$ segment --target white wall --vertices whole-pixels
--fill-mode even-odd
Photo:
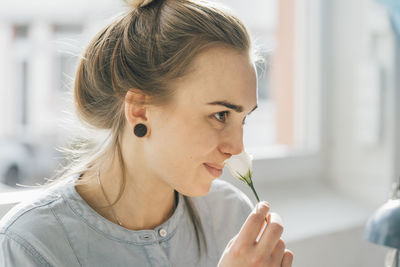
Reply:
[[[378,205],[387,199],[391,183],[396,175],[396,168],[394,160],[396,151],[395,124],[396,120],[395,103],[400,101],[395,97],[394,57],[395,59],[394,38],[390,30],[390,26],[385,17],[385,10],[373,0],[336,0],[330,2],[330,27],[328,37],[325,41],[327,48],[325,57],[328,63],[326,71],[326,91],[328,110],[328,116],[326,124],[327,140],[327,175],[331,183],[342,191],[347,193],[373,205]],[[362,87],[358,88],[359,81],[357,76],[360,66],[365,66],[365,62],[370,62],[374,65],[383,67],[383,83],[380,91],[382,99],[380,128],[376,129],[382,134],[375,143],[368,144],[362,143],[358,135],[360,128],[360,120],[371,118],[370,109],[365,106],[361,107],[366,118],[359,118],[357,112],[359,107],[360,94],[365,93],[366,89]],[[376,130],[372,126],[371,131]]]
[[[11,62],[12,48],[12,30],[10,26],[6,23],[0,21],[0,82],[0,122],[1,120],[0,129],[0,135],[10,135],[13,131],[13,122],[15,118],[8,112],[13,109],[12,103],[15,101],[10,101],[10,99],[14,99],[14,97],[11,85],[11,73],[12,66]]]

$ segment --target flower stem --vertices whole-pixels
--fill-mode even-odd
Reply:
[[[252,190],[257,200],[257,202],[260,202],[260,200],[256,191],[254,187],[252,182],[251,182],[247,184],[249,185],[249,186]]]
[[[252,182],[251,182],[247,184],[249,185],[249,186],[252,190],[257,200],[257,202],[260,202],[260,200],[256,191],[254,187]],[[265,218],[265,222],[268,224],[267,218]]]

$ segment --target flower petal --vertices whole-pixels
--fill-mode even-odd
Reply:
[[[225,161],[226,165],[231,173],[234,177],[247,183],[251,183],[252,169],[252,156],[247,153],[244,150],[241,154],[235,155]]]

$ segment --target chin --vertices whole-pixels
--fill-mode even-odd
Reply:
[[[208,194],[211,188],[212,182],[211,180],[209,183],[205,183],[200,185],[198,185],[194,188],[191,189],[193,190],[184,190],[186,191],[181,193],[184,195],[190,197],[200,197],[204,196]]]

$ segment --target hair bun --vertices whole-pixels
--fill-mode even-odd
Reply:
[[[151,0],[129,0],[127,1],[130,6],[135,9],[143,7],[151,3],[153,1]]]

